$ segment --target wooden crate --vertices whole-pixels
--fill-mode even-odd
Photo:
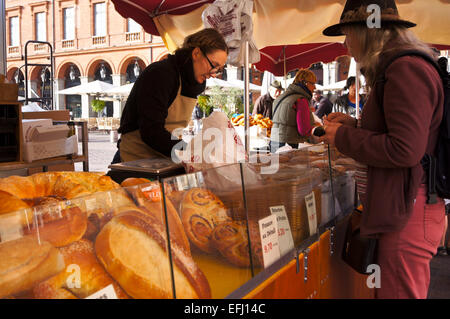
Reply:
[[[0,101],[0,162],[22,162],[22,120],[21,103],[17,102]]]

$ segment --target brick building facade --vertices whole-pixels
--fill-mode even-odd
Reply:
[[[49,43],[53,49],[54,65],[53,69],[54,79],[54,109],[70,109],[73,117],[87,118],[98,115],[89,108],[92,98],[86,95],[66,95],[58,94],[59,90],[96,80],[101,80],[117,86],[135,81],[136,75],[150,63],[164,58],[168,53],[160,37],[156,37],[144,32],[140,26],[130,19],[123,18],[116,11],[111,0],[57,0],[47,1],[25,0],[6,0],[7,78],[20,83],[20,95],[25,96],[25,78],[28,78],[28,97],[49,95],[49,69],[39,66],[24,67],[26,52],[28,64],[51,64],[49,45],[41,43],[26,43],[30,40],[37,40]],[[125,102],[117,100],[106,103],[105,115],[119,118]],[[28,72],[25,77],[25,68]]]

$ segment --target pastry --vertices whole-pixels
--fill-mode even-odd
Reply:
[[[107,273],[99,263],[95,255],[93,243],[85,239],[75,242],[68,246],[59,249],[64,259],[66,268],[56,275],[36,285],[33,290],[34,297],[37,299],[72,299],[85,298],[112,284],[116,294],[119,299],[129,298],[122,289]]]
[[[211,236],[212,232],[217,225],[231,220],[227,213],[227,209],[220,199],[209,190],[201,188],[194,188],[186,192],[185,196],[181,204],[181,219],[185,230],[190,241],[198,248],[205,252],[211,253],[215,250],[211,242]]]
[[[245,221],[231,221],[220,224],[213,229],[212,238],[212,242],[214,246],[228,261],[237,266],[244,267],[250,267],[250,259],[247,228]],[[258,266],[262,265],[261,259],[262,259],[261,249],[258,249],[258,244],[259,240],[255,237],[252,237],[256,240],[252,240],[252,245],[253,265]]]
[[[96,255],[107,271],[131,297],[140,299],[155,298],[173,298],[171,267],[167,247],[167,240],[164,226],[150,216],[135,210],[125,212],[113,218],[101,231],[97,237],[95,244]],[[211,293],[207,279],[189,255],[175,242],[171,240],[171,256],[176,295],[177,298],[211,298]],[[129,249],[132,244],[133,249]]]

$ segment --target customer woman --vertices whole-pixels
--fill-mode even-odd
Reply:
[[[342,112],[354,116],[356,115],[356,78],[353,76],[348,77],[344,90],[348,90],[348,93],[338,97],[335,103],[334,108],[334,112]],[[362,95],[359,95],[359,108],[361,113],[364,103],[364,99]]]
[[[316,77],[312,71],[304,69],[300,69],[297,73],[293,82],[284,93],[274,100],[272,107],[273,126],[271,133],[270,149],[273,154],[281,147],[287,143],[294,148],[298,148],[298,144],[306,141],[311,134],[312,129],[316,125],[311,110],[312,93],[315,89]]]
[[[433,51],[425,44],[418,40],[408,29],[416,24],[400,19],[394,0],[347,0],[340,23],[324,29],[324,34],[329,36],[346,35],[345,41],[350,53],[361,65],[371,90],[360,121],[343,113],[331,114],[324,123],[326,134],[320,140],[335,145],[339,151],[360,163],[358,189],[363,205],[361,234],[378,238],[378,263],[381,273],[381,286],[376,292],[377,298],[426,298],[430,279],[430,261],[437,249],[444,225],[444,204],[441,198],[437,204],[426,204],[426,175],[420,163],[425,153],[433,154],[443,111],[444,94],[440,76],[434,67],[419,56],[405,56],[397,59],[385,68],[384,64],[401,51],[412,49],[424,52],[433,57]],[[367,7],[376,3],[381,9],[381,24],[379,28],[368,28],[367,21],[371,12]]]
[[[220,75],[227,60],[228,48],[221,34],[214,29],[208,28],[188,36],[180,49],[176,50],[174,54],[161,61],[155,62],[149,65],[135,82],[122,114],[120,125],[121,140],[118,146],[119,150],[113,161],[117,161],[118,154],[122,162],[155,157],[171,157],[173,147],[179,143],[184,143],[180,138],[179,130],[187,126],[197,101],[197,96],[205,90],[206,79]]]

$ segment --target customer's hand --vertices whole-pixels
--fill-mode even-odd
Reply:
[[[323,142],[331,145],[335,145],[335,139],[336,133],[338,128],[344,124],[341,123],[331,122],[327,120],[324,120],[324,123],[325,135],[321,136],[319,139],[320,142]]]
[[[349,115],[339,112],[335,112],[337,113],[330,113],[328,116],[324,117],[324,120],[326,120],[330,122],[339,123],[343,124],[343,125],[356,127],[357,120]]]

